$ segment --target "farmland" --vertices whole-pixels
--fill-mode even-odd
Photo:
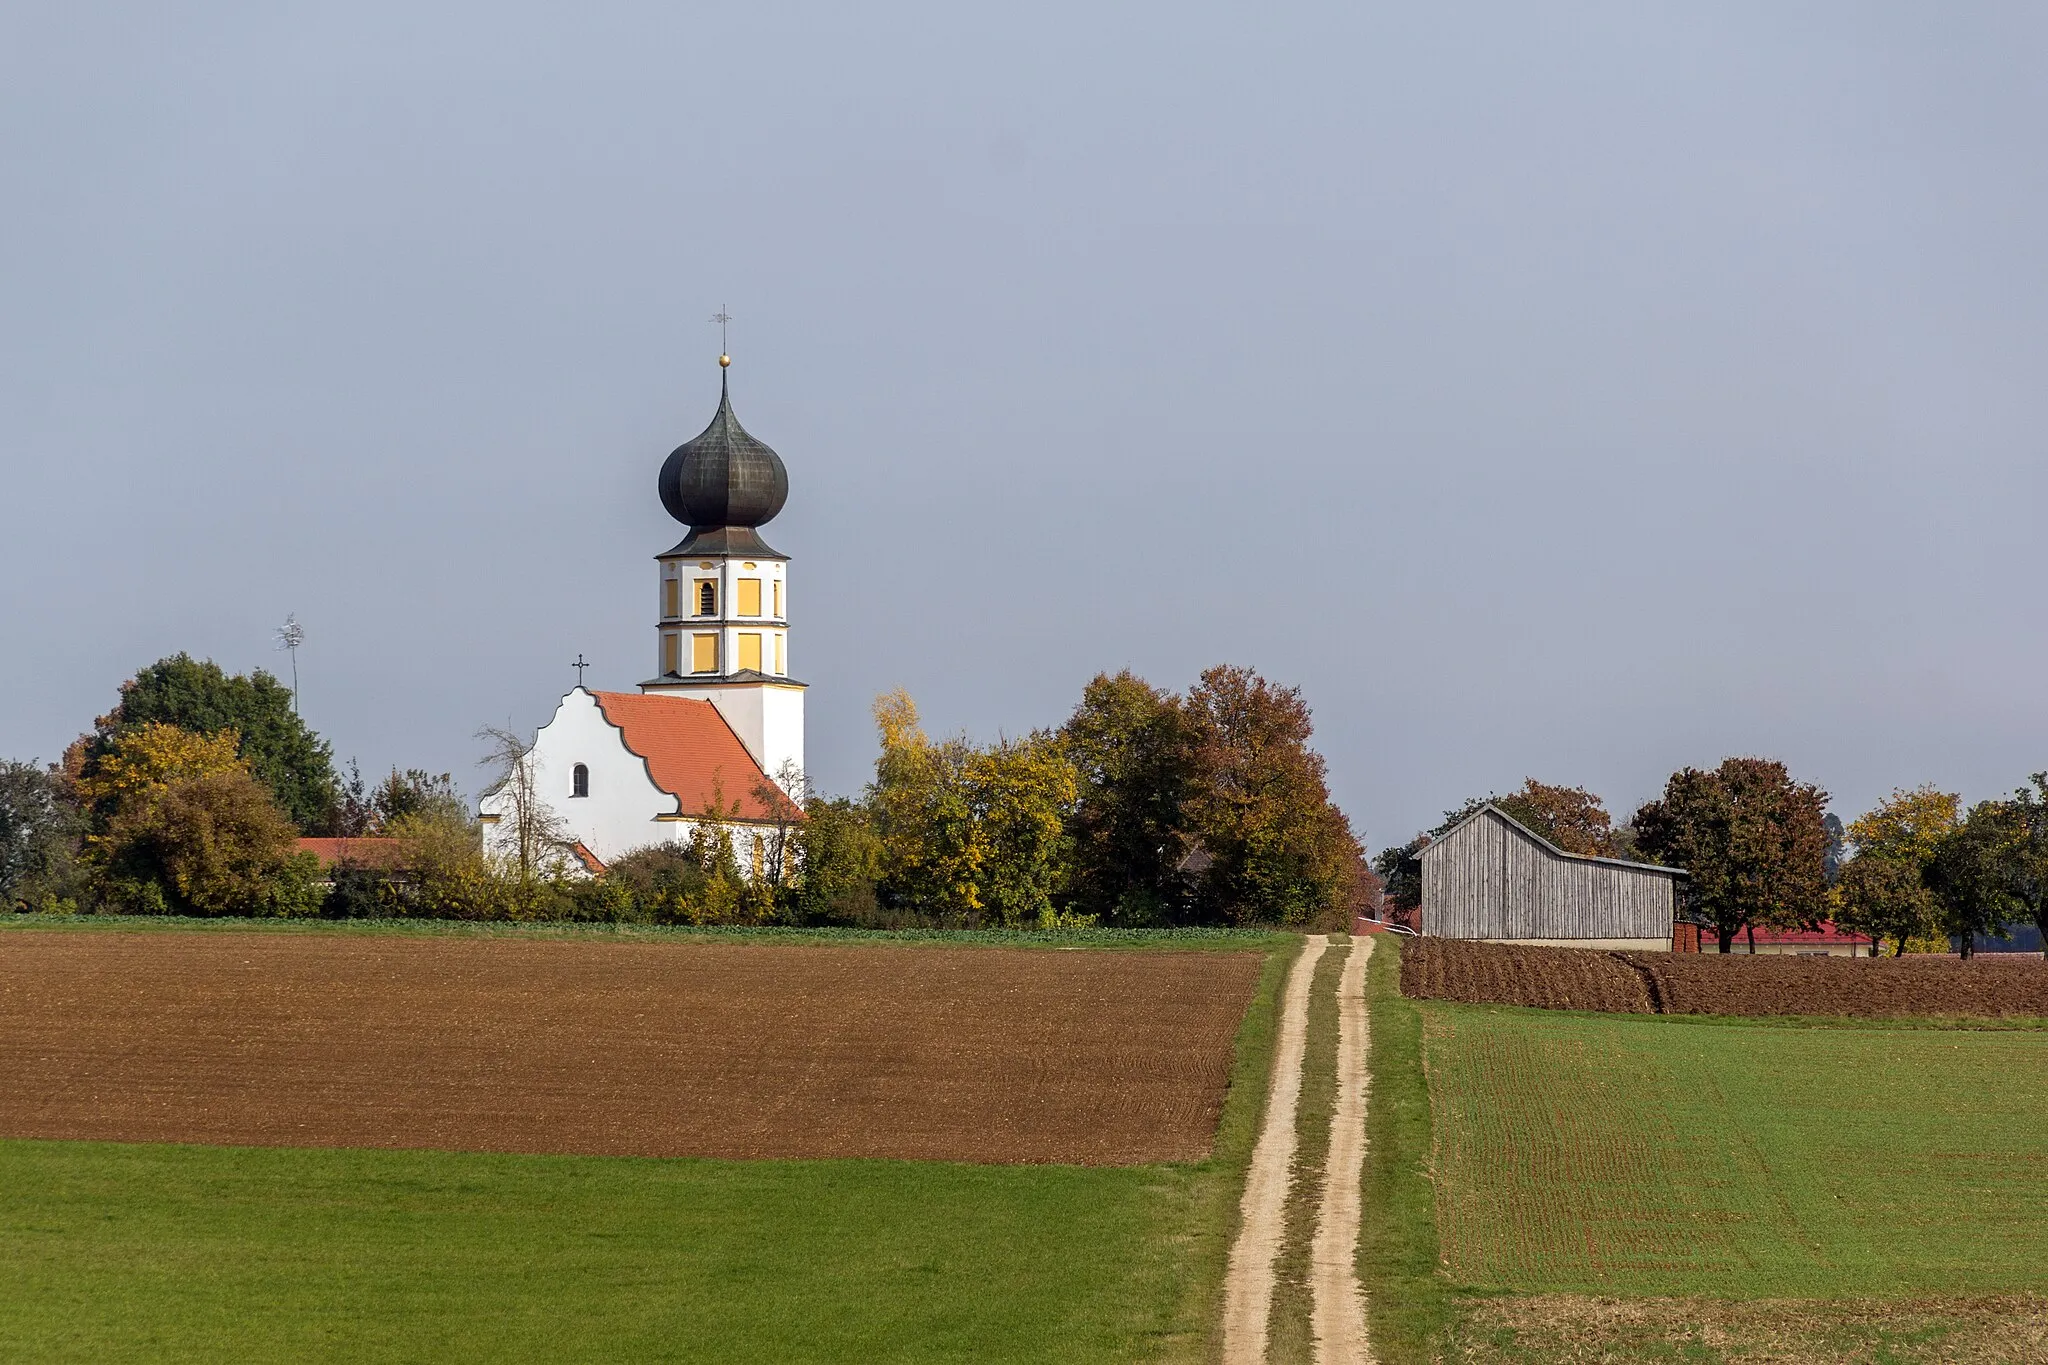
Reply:
[[[0,936],[0,1136],[345,1147],[368,1146],[656,1156],[861,1157],[1097,1164],[1198,1160],[1208,1153],[1231,1063],[1233,1039],[1261,967],[1257,953],[1109,953],[338,935],[15,932]]]
[[[1958,961],[1934,957],[1863,959],[1593,951],[1444,939],[1418,939],[1403,956],[1401,989],[1409,998],[1625,1013],[1751,1016],[1927,1017],[2040,1019],[2048,1016],[2048,964],[2038,959]]]
[[[1270,1064],[1280,953],[1006,951],[704,941],[672,936],[15,932],[2,933],[1,1106],[14,1130],[90,1119],[200,1131],[222,1145],[0,1139],[0,1359],[472,1359],[1198,1361],[1209,1351],[1228,1238]],[[727,1159],[418,1149],[416,1144],[686,1146],[714,1131],[704,1113],[739,1131],[747,1151],[832,1146],[834,1159]],[[304,1125],[278,1136],[248,1133],[273,1108]],[[968,1161],[844,1156],[863,1149],[974,1157]],[[874,1130],[832,1125],[834,1093]],[[893,1009],[931,1035],[920,1039],[882,1018]]]
[[[1649,1014],[1620,970],[1607,1013],[1464,1005],[1401,997],[1389,961],[1374,976],[1374,1100],[1366,1257],[1376,1345],[1383,1360],[1993,1361],[2036,1358],[2048,1335],[2048,1193],[2038,1175],[2048,1164],[2048,1036],[2028,1019],[1964,1029],[1954,1019],[1794,1020]],[[1436,977],[1462,990],[1481,984],[1593,1005],[1605,955],[1581,954],[1532,984],[1483,953],[1478,971]],[[1844,961],[1832,981],[1913,980]],[[1949,972],[1938,1000],[1952,1008],[1960,973]],[[2029,973],[2026,964],[1984,964],[1984,973]],[[1402,974],[1416,979],[1412,942]]]

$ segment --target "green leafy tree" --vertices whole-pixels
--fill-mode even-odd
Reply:
[[[2025,832],[2023,839],[2012,853],[2011,883],[2014,895],[2027,919],[2031,920],[2040,934],[2044,959],[2048,957],[2048,771],[2031,774],[2031,786],[2016,791],[2011,803]]]
[[[81,789],[106,815],[104,830],[90,841],[105,892],[115,907],[135,912],[211,915],[304,915],[318,909],[318,860],[296,851],[296,830],[278,809],[269,789],[250,773],[246,760],[236,757],[236,733],[197,734],[152,721],[118,736]]]
[[[1909,859],[1875,853],[1858,854],[1843,865],[1835,889],[1834,923],[1843,931],[1868,935],[1879,944],[1892,943],[1895,955],[1902,954],[1909,942],[1931,934],[1939,909],[1924,880],[1921,867]]]
[[[1329,800],[1323,758],[1310,747],[1310,712],[1297,689],[1275,687],[1249,669],[1221,665],[1205,671],[1186,697],[1185,714],[1192,742],[1193,770],[1187,802],[1189,830],[1207,864],[1197,872],[1192,896],[1199,916],[1212,921],[1302,925],[1348,918],[1361,885],[1362,852],[1346,818]]]
[[[1193,740],[1178,699],[1126,671],[1093,679],[1058,736],[1076,774],[1077,790],[1070,827],[1074,859],[1069,894],[1076,910],[1115,925],[1152,925],[1172,922],[1181,912],[1189,894],[1180,866],[1190,850],[1185,808],[1194,774]]]
[[[1960,796],[1925,785],[1914,789],[1895,789],[1889,797],[1848,825],[1844,833],[1855,855],[1843,864],[1833,892],[1833,918],[1839,928],[1893,944],[1894,956],[1936,937],[1939,908],[1926,880],[1939,845],[1959,825]]]
[[[2002,935],[2006,925],[2027,912],[2022,893],[2030,840],[2026,812],[2013,802],[1985,801],[1972,806],[1963,821],[1939,842],[1925,877],[1939,908],[1936,923],[1940,931],[1958,942],[1962,957],[1972,957],[1977,935]]]
[[[71,902],[79,890],[78,856],[86,825],[71,785],[59,773],[36,762],[0,761],[0,905],[36,910],[54,909]]]
[[[300,829],[318,833],[330,827],[338,809],[338,786],[329,746],[304,724],[292,707],[291,690],[265,671],[229,676],[213,661],[196,661],[183,652],[148,666],[123,685],[116,709],[95,721],[95,731],[82,739],[81,772],[90,773],[124,734],[147,724],[161,724],[204,735],[232,732],[238,736],[238,751],[255,777],[269,789],[278,808]]]
[[[1077,791],[1076,770],[1054,738],[1040,734],[1023,740],[1005,741],[971,753],[964,770],[977,848],[976,900],[1004,928],[1053,928],[1069,922],[1056,903],[1065,896],[1071,865],[1071,843],[1067,830]]]
[[[1686,893],[1691,905],[1716,931],[1720,952],[1728,953],[1736,933],[1757,927],[1814,927],[1827,915],[1825,793],[1813,785],[1794,782],[1781,762],[1754,758],[1729,758],[1712,772],[1686,768],[1670,776],[1663,796],[1640,807],[1632,821],[1639,847],[1656,861],[1689,872]]]
[[[796,875],[784,894],[792,917],[797,923],[865,926],[885,923],[877,893],[883,866],[883,844],[868,806],[850,799],[813,796],[806,805],[806,819],[794,830]]]

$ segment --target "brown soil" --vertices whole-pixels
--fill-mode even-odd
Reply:
[[[1877,960],[1783,956],[1660,954],[1492,944],[1423,937],[1403,943],[1402,991],[1411,998],[1616,1012],[1731,1015],[1888,1017],[1933,1016],[1994,1018],[2048,1016],[2048,963],[2035,958],[2017,962],[1918,957]]]
[[[1626,1300],[1556,1295],[1489,1300],[1478,1305],[1466,1327],[1467,1348],[1461,1357],[1469,1365],[1602,1365],[1623,1360],[1722,1362],[1726,1365],[1908,1365],[1909,1361],[1955,1365],[2001,1365],[2048,1360],[2048,1299],[2034,1294],[1962,1299],[1731,1302],[1708,1299],[1655,1298]]]
[[[1258,954],[1053,952],[1032,950],[607,943],[296,935],[12,932],[0,938],[0,1136],[302,1146],[338,1146],[714,1157],[871,1157],[1105,1164],[1197,1159],[1208,1152],[1222,1103],[1235,1034],[1261,966]]]

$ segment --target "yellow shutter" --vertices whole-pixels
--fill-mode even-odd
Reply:
[[[783,617],[783,582],[780,578],[773,581],[773,615],[778,618]]]
[[[716,614],[716,598],[717,592],[715,579],[698,579],[694,585],[695,599],[693,606],[695,615],[708,616]]]
[[[737,636],[738,648],[738,668],[742,670],[752,670],[758,672],[762,670],[762,635],[758,633],[741,633]]]
[[[774,673],[779,676],[786,673],[785,652],[785,637],[778,633],[774,640]]]
[[[679,637],[674,634],[665,634],[662,638],[662,671],[664,675],[679,673]]]
[[[738,601],[737,614],[744,616],[761,616],[762,586],[760,578],[741,578],[736,581]]]
[[[679,581],[672,577],[663,581],[662,611],[664,618],[676,618],[679,614]]]
[[[717,672],[717,642],[718,638],[716,634],[697,634],[692,637],[692,671],[696,673]]]

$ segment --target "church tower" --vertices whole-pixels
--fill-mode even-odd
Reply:
[[[778,453],[746,431],[732,411],[727,380],[730,358],[721,354],[721,401],[707,429],[669,454],[659,473],[658,488],[664,508],[689,531],[682,541],[658,557],[657,671],[640,691],[701,699],[714,705],[764,772],[780,781],[803,768],[803,684],[789,677],[788,558],[767,545],[757,530],[776,516],[788,498],[788,475]]]

